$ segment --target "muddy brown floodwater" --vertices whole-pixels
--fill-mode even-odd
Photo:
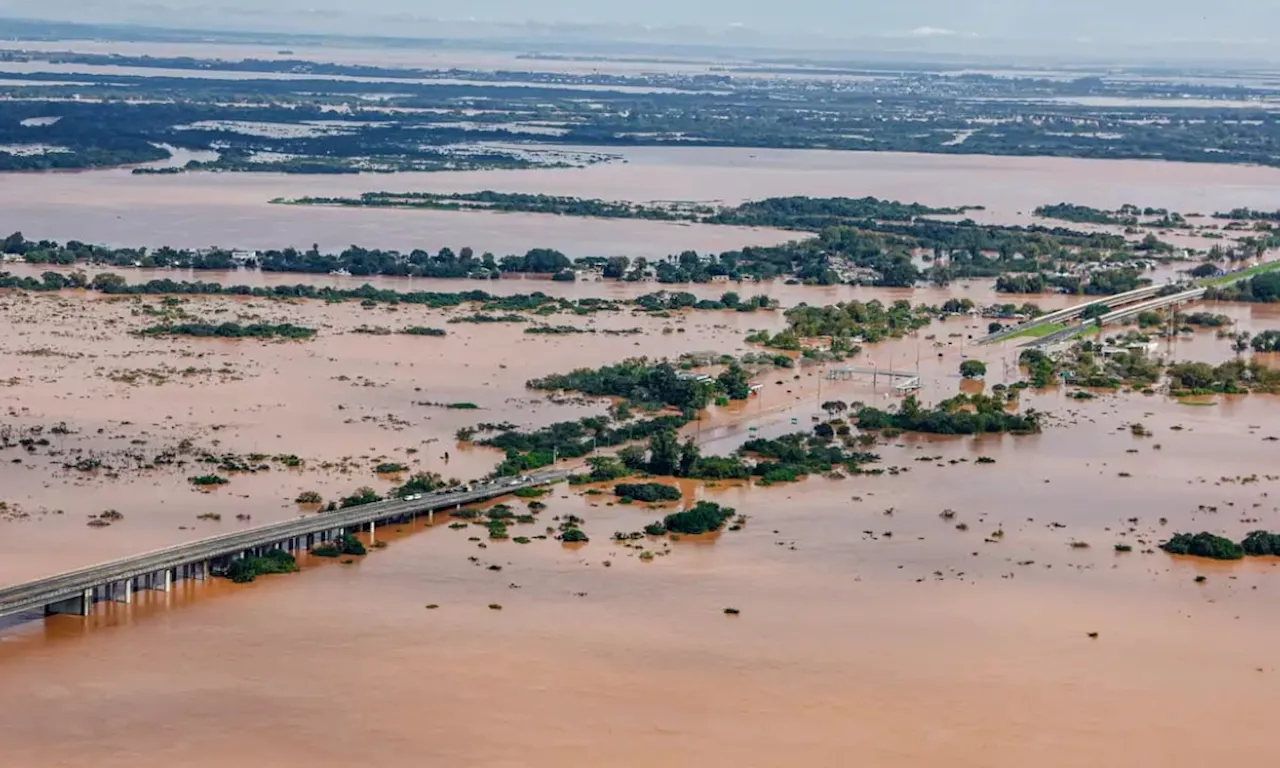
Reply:
[[[69,239],[122,245],[264,248],[318,245],[327,251],[357,244],[367,247],[434,250],[470,246],[478,252],[522,253],[533,247],[557,248],[572,256],[664,256],[690,249],[719,252],[745,246],[777,244],[797,237],[793,232],[632,220],[606,220],[538,215],[270,205],[270,199],[310,196],[352,197],[368,191],[462,192],[492,190],[632,201],[690,200],[725,204],[788,195],[878,197],[939,206],[985,205],[988,210],[973,214],[985,222],[1029,224],[1034,207],[1063,201],[1112,209],[1128,203],[1206,215],[1237,207],[1280,209],[1280,169],[1241,166],[1045,158],[714,148],[641,148],[608,151],[619,161],[577,169],[319,176],[233,173],[132,176],[127,170],[15,175],[0,182],[0,232],[20,230],[30,238]],[[1214,243],[1173,233],[1165,239],[1204,250]],[[597,154],[599,147],[556,147]]]
[[[480,526],[384,526],[375,536],[389,545],[352,564],[302,559],[303,572],[239,586],[218,580],[142,595],[131,606],[99,604],[93,618],[25,618],[0,623],[0,743],[9,766],[220,766],[247,758],[271,766],[636,766],[649,765],[960,766],[1201,765],[1210,760],[1280,758],[1269,728],[1280,700],[1275,655],[1280,559],[1224,565],[1170,558],[1153,547],[1175,530],[1280,530],[1277,400],[1253,395],[1191,405],[1156,396],[1115,393],[1080,403],[1054,389],[1024,395],[1023,405],[1052,412],[1044,434],[1026,437],[900,438],[877,447],[888,473],[762,488],[685,484],[686,501],[712,499],[748,516],[742,529],[707,538],[613,542],[665,513],[559,486],[534,525],[514,525],[513,536],[543,534],[562,515],[582,516],[591,543],[571,549],[551,539],[485,541]],[[545,319],[599,330],[641,328],[642,335],[526,336],[521,324],[448,324],[461,310],[194,297],[180,307],[195,319],[293,322],[318,329],[316,340],[280,343],[134,337],[163,310],[157,297],[115,299],[71,293],[0,296],[0,406],[3,424],[25,434],[40,425],[49,444],[0,450],[0,583],[10,583],[215,533],[311,512],[292,503],[302,489],[331,498],[365,484],[386,491],[396,480],[373,474],[381,460],[466,478],[488,471],[501,456],[454,443],[454,431],[479,421],[512,421],[527,427],[601,411],[599,403],[552,403],[523,386],[528,378],[637,355],[666,356],[701,350],[744,352],[747,331],[783,326],[781,313],[693,313],[664,318],[619,313]],[[883,380],[824,381],[820,365],[765,373],[762,392],[746,404],[713,410],[687,431],[713,453],[731,450],[752,433],[774,436],[809,427],[823,399],[891,403]],[[973,347],[986,321],[957,318],[866,351],[859,364],[920,371],[928,402],[959,392],[956,366],[966,355],[989,363],[988,387],[1016,380],[1014,346]],[[137,469],[186,440],[192,452],[296,454],[305,466],[231,475],[229,485],[204,494],[186,482],[198,465]],[[877,297],[935,301],[989,290],[978,284],[912,293],[761,285],[786,304]],[[485,289],[618,296],[655,287],[502,281]],[[1204,332],[1161,351],[1174,358],[1228,359],[1229,343]],[[1280,326],[1274,308],[1221,305],[1242,330]],[[441,326],[446,338],[355,334],[359,326]],[[88,528],[87,518],[111,507],[125,516],[106,528]],[[340,281],[247,273],[234,282]],[[477,412],[414,404],[475,402]],[[85,472],[73,466],[87,456],[105,465]],[[1131,423],[1142,422],[1152,436],[1133,437]]]

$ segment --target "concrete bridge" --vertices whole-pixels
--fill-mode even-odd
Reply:
[[[1113,308],[1147,300],[1157,295],[1161,291],[1167,288],[1167,284],[1146,286],[1135,290],[1108,296],[1104,296],[1045,314],[988,335],[978,340],[977,344],[990,344],[1023,333],[1032,328],[1065,322],[1079,318],[1086,309],[1096,306],[1102,306]]]
[[[563,471],[547,471],[515,479],[510,478],[455,491],[437,492],[416,497],[378,502],[251,528],[149,552],[71,572],[0,589],[0,617],[42,609],[46,615],[62,613],[88,616],[98,600],[130,602],[135,589],[169,590],[177,579],[208,579],[214,570],[242,557],[260,555],[277,548],[299,553],[319,544],[368,527],[371,532],[378,523],[398,522],[504,496],[520,489],[541,486],[564,479],[570,473]]]
[[[1248,279],[1264,272],[1280,269],[1280,261],[1272,260],[1225,275],[1183,285],[1183,290],[1167,295],[1159,295],[1172,284],[1149,286],[1120,294],[1106,296],[1043,315],[978,339],[978,344],[988,344],[1022,334],[1031,329],[1077,319],[1089,307],[1103,305],[1113,310],[1100,318],[1103,325],[1120,321],[1145,311],[1199,300],[1210,286],[1221,287]],[[1086,325],[1075,325],[1023,345],[1037,347],[1045,346],[1076,336]]]
[[[1207,288],[1199,287],[1166,296],[1158,297],[1130,305],[1101,316],[1094,321],[1078,324],[1041,338],[1033,340],[1022,346],[1034,348],[1050,346],[1076,337],[1095,323],[1100,326],[1106,326],[1134,317],[1143,312],[1197,301],[1203,297]]]

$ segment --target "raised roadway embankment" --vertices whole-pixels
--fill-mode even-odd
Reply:
[[[1037,336],[1036,330],[1079,318],[1086,309],[1093,306],[1105,306],[1113,310],[1099,318],[1101,326],[1113,323],[1146,311],[1197,300],[1202,297],[1209,286],[1222,287],[1250,278],[1262,273],[1280,269],[1280,261],[1272,260],[1228,274],[1197,281],[1188,285],[1186,290],[1164,296],[1158,295],[1169,288],[1169,284],[1151,286],[1111,296],[1106,296],[1046,314],[988,335],[978,340],[977,344],[987,344],[1018,336]],[[1078,335],[1089,324],[1081,324],[1062,329],[1031,340],[1023,346],[1044,347]]]
[[[1206,293],[1206,288],[1200,287],[1134,304],[1101,316],[1094,321],[1078,324],[1049,335],[1032,340],[1023,346],[1031,348],[1047,347],[1069,340],[1081,334],[1091,326],[1104,326],[1124,320],[1144,312],[1199,300]]]
[[[376,523],[409,518],[501,497],[523,488],[537,487],[566,479],[568,471],[547,471],[516,480],[507,479],[452,492],[427,493],[420,498],[388,500],[246,529],[145,553],[54,576],[0,588],[0,617],[42,608],[47,613],[89,614],[95,601],[103,599],[129,600],[134,588],[167,589],[175,578],[209,576],[213,565],[252,553],[279,548],[297,551]]]
[[[1079,318],[1090,307],[1098,306],[1115,307],[1145,300],[1156,295],[1167,286],[1161,285],[1152,285],[1124,293],[1101,297],[1042,315],[1030,320],[1008,327],[979,339],[978,344],[994,343],[1011,337],[1021,335],[1039,327],[1058,324]]]

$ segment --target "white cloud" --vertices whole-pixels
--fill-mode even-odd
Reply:
[[[954,30],[927,26],[922,26],[911,30],[908,34],[914,37],[947,37],[960,35],[960,33]]]

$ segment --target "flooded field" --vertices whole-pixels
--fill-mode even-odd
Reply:
[[[973,218],[990,223],[1029,224],[1037,205],[1066,202],[1112,209],[1127,203],[1205,215],[1237,207],[1280,209],[1280,168],[1067,159],[703,148],[635,148],[612,152],[620,160],[587,168],[439,173],[367,174],[335,177],[237,173],[134,176],[123,170],[11,175],[0,181],[0,231],[22,230],[28,238],[71,239],[120,245],[263,248],[318,245],[323,249],[341,249],[353,243],[368,247],[408,249],[470,246],[478,252],[522,253],[533,247],[556,247],[572,257],[595,255],[663,256],[689,249],[718,251],[790,241],[797,233],[633,220],[609,220],[517,214],[375,209],[342,209],[271,205],[274,198],[356,196],[367,191],[469,192],[491,190],[644,202],[677,200],[727,204],[786,195],[877,197],[940,206],[985,205]],[[1181,244],[1208,248],[1202,237]]]
[[[589,544],[479,540],[485,529],[441,517],[377,530],[388,546],[350,564],[303,557],[303,573],[236,585],[220,580],[140,595],[132,605],[98,604],[94,617],[0,620],[0,690],[0,746],[12,766],[215,767],[248,758],[268,766],[641,766],[957,766],[1204,765],[1207,761],[1280,759],[1268,726],[1275,719],[1280,558],[1224,564],[1170,557],[1154,547],[1175,531],[1280,530],[1280,400],[1262,395],[1189,399],[1111,392],[1080,402],[1061,387],[1022,394],[1021,406],[1049,412],[1043,435],[972,438],[903,436],[876,445],[887,473],[765,487],[684,483],[685,501],[715,500],[748,517],[741,529],[707,537],[612,542],[673,510],[621,504],[605,489],[555,488],[529,537],[571,514],[584,518]],[[449,323],[472,310],[196,296],[167,308],[160,297],[0,294],[0,426],[31,441],[0,452],[0,584],[11,584],[125,555],[317,511],[294,501],[305,490],[332,500],[366,485],[384,493],[407,477],[375,473],[385,461],[465,479],[489,472],[502,455],[455,441],[457,429],[488,421],[532,427],[604,411],[601,402],[554,402],[524,386],[530,378],[642,356],[748,352],[747,333],[784,327],[782,312],[606,313],[538,319],[598,331],[557,337],[524,334],[526,323]],[[583,169],[323,178],[251,174],[133,176],[123,171],[0,177],[0,233],[127,245],[476,248],[503,254],[544,245],[574,255],[652,256],[781,242],[796,233],[507,214],[308,208],[267,204],[271,198],[394,190],[538,192],[610,199],[737,202],[787,194],[873,196],[938,205],[983,204],[983,220],[1026,224],[1035,205],[1062,201],[1111,208],[1127,202],[1201,214],[1241,206],[1280,209],[1280,171],[1260,168],[1044,159],[698,149],[630,149],[616,163]],[[824,400],[893,404],[882,370],[918,372],[924,403],[1020,380],[1015,343],[977,348],[988,321],[964,317],[936,323],[904,339],[867,347],[854,364],[878,371],[834,382],[822,364],[768,371],[749,402],[712,409],[685,430],[709,454],[730,452],[749,438],[810,430]],[[488,282],[116,269],[132,281],[161,277],[253,285],[297,284],[628,299],[666,287],[713,299],[726,291],[768,295],[786,307],[858,299],[1037,303],[1053,310],[1079,298],[994,294],[990,279],[914,290],[745,284],[560,283],[524,278]],[[311,341],[204,340],[136,335],[175,310],[194,320],[293,323],[318,331]],[[268,470],[229,473],[229,484],[206,492],[191,483],[201,454],[260,455]],[[1160,345],[1155,355],[1220,363],[1233,357],[1230,341],[1203,330]],[[1239,332],[1280,329],[1277,306],[1213,305]],[[963,359],[986,362],[986,382],[959,379]],[[440,338],[394,333],[411,325],[446,329]],[[86,524],[108,508],[124,516],[104,528]],[[46,267],[4,263],[3,270],[38,276]]]
[[[471,542],[472,530],[389,525],[376,534],[391,545],[355,565],[304,560],[304,573],[238,586],[219,581],[141,596],[133,606],[100,604],[96,616],[7,623],[0,633],[0,686],[30,694],[0,702],[7,754],[19,765],[220,765],[249,749],[268,764],[642,765],[660,751],[674,764],[845,765],[853,749],[870,765],[1073,765],[1143,759],[1190,767],[1212,756],[1278,756],[1263,727],[1275,702],[1273,643],[1280,560],[1212,566],[1146,551],[1174,530],[1280,528],[1275,471],[1276,400],[1252,395],[1200,406],[1140,395],[1108,395],[1080,404],[1053,389],[1023,400],[1054,415],[1042,436],[900,439],[876,448],[899,473],[762,488],[684,486],[688,497],[721,501],[749,517],[744,529],[707,540],[641,541],[637,550],[608,540],[664,514],[561,488],[541,516],[583,516],[590,544]],[[371,470],[383,458],[462,477],[484,473],[500,456],[455,445],[453,431],[481,420],[537,425],[594,412],[596,405],[552,405],[523,387],[527,378],[638,354],[671,355],[690,350],[744,351],[747,330],[782,327],[780,313],[695,313],[666,319],[617,314],[563,320],[596,329],[642,327],[643,336],[528,337],[517,324],[447,324],[456,311],[194,298],[182,307],[194,317],[292,322],[320,329],[313,342],[169,340],[133,337],[158,301],[67,295],[0,298],[13,330],[2,342],[0,402],[12,427],[65,424],[47,448],[5,450],[0,476],[6,502],[30,516],[0,521],[0,581],[11,582],[238,527],[309,513],[291,501],[304,488],[331,498],[366,484],[385,491],[395,481]],[[714,410],[688,430],[711,453],[733,450],[754,427],[767,437],[807,428],[822,399],[889,401],[884,380],[824,381],[819,365],[763,375],[764,390],[746,405]],[[860,363],[921,372],[926,402],[959,392],[958,361],[970,355],[990,364],[987,386],[1016,379],[1013,348],[970,346],[986,323],[956,319],[867,351]],[[304,467],[234,475],[229,486],[203,494],[185,480],[195,467],[131,470],[124,455],[150,455],[183,441],[218,452],[299,455]],[[1166,354],[1228,359],[1229,343],[1202,332]],[[1223,306],[1241,328],[1275,327],[1280,317],[1272,308]],[[441,339],[353,333],[359,325],[446,327]],[[87,528],[87,517],[109,507],[125,515],[107,528]],[[114,468],[85,472],[62,465],[95,455]],[[1193,726],[1216,734],[1212,744],[1178,738]],[[475,401],[472,412],[413,404]],[[1154,434],[1136,439],[1126,426],[1137,420]]]

